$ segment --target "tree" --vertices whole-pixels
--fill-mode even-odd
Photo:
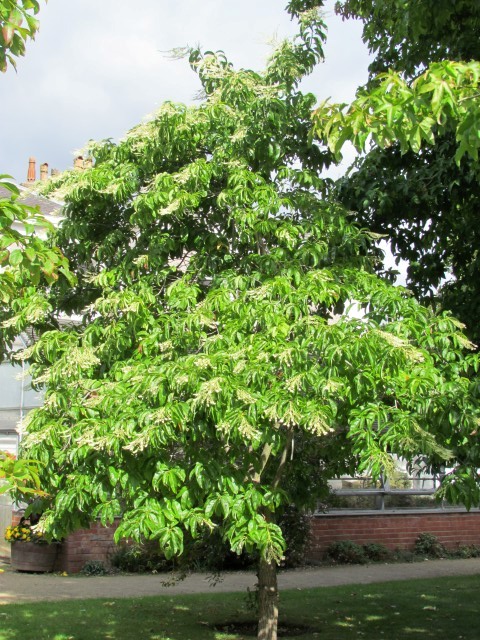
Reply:
[[[42,283],[51,284],[62,274],[72,286],[75,280],[68,267],[68,263],[57,247],[50,247],[37,236],[39,227],[48,230],[50,226],[37,209],[26,205],[18,200],[20,192],[17,186],[9,181],[10,175],[2,174],[0,178],[0,187],[3,193],[0,197],[0,317],[2,330],[0,336],[0,362],[2,362],[15,337],[20,331],[38,320],[38,307],[42,305],[41,297],[37,295],[36,287]],[[15,57],[24,55],[27,38],[33,39],[38,28],[38,22],[34,16],[39,10],[39,3],[35,0],[1,0],[0,5],[0,71],[5,72],[9,63],[16,68]],[[17,460],[6,452],[0,451],[0,493],[15,492],[20,498],[31,494],[46,495],[40,488],[37,467],[33,460]],[[13,324],[6,320],[18,306],[18,296],[22,297],[22,311]],[[21,27],[24,20],[27,26]]]
[[[408,261],[408,283],[418,298],[429,304],[436,304],[449,309],[467,325],[468,335],[478,344],[480,337],[477,319],[479,311],[479,276],[477,206],[479,194],[479,177],[476,153],[469,154],[478,144],[479,112],[478,72],[480,57],[480,5],[474,0],[432,2],[428,0],[417,2],[390,0],[380,3],[369,0],[347,0],[337,3],[337,10],[346,18],[358,18],[364,22],[363,37],[375,57],[370,68],[370,82],[362,98],[376,111],[377,132],[390,138],[374,139],[374,145],[356,162],[349,175],[339,182],[338,198],[349,208],[356,211],[358,221],[378,233],[388,235],[395,255]],[[412,112],[414,95],[424,114],[424,120],[417,120],[417,113]],[[408,141],[399,129],[408,119],[407,128],[411,137]],[[386,90],[391,81],[396,97],[389,100]],[[375,106],[367,97],[372,87],[378,99]],[[459,96],[468,86],[471,90],[469,96]],[[403,97],[408,101],[408,111],[404,110]],[[392,119],[397,126],[395,131],[391,130]],[[343,141],[350,135],[344,130]],[[430,114],[427,103],[430,99]]]
[[[0,363],[8,353],[16,336],[24,329],[38,321],[38,308],[44,303],[44,299],[38,293],[36,287],[41,284],[48,286],[60,277],[73,284],[75,280],[68,267],[68,262],[57,247],[52,247],[37,236],[39,229],[47,230],[52,227],[40,214],[37,208],[29,207],[18,200],[20,193],[18,187],[9,181],[10,176],[0,175],[0,186],[9,196],[0,198],[0,319],[1,323],[0,344]],[[6,452],[0,450],[0,493],[11,492],[24,499],[32,495],[46,495],[40,490],[37,466],[33,460],[18,460]],[[14,323],[8,321],[18,307],[20,298],[22,310]]]
[[[49,248],[34,234],[37,226],[49,229],[49,224],[36,209],[25,205],[17,199],[20,193],[17,186],[10,182],[10,176],[3,174],[0,178],[0,187],[3,193],[0,197],[0,267],[4,267],[0,275],[0,305],[11,305],[16,296],[18,283],[25,284],[22,280],[27,272],[33,285],[38,285],[44,275],[48,283],[57,278],[59,270],[67,274],[68,270],[66,261],[56,248]],[[15,69],[16,65],[15,57],[25,55],[25,44],[28,39],[33,39],[38,28],[38,21],[34,16],[39,12],[40,4],[37,0],[0,0],[0,70],[5,73],[9,62]],[[0,341],[0,360],[3,355],[5,334]],[[3,194],[7,191],[8,197]],[[10,268],[5,271],[6,266]]]
[[[372,76],[390,69],[412,77],[432,63],[444,59],[455,61],[480,60],[480,44],[477,36],[480,25],[480,8],[476,0],[419,0],[415,2],[408,0],[385,0],[381,3],[374,0],[337,0],[336,11],[345,18],[361,19],[364,23],[363,38],[375,56],[370,68]]]
[[[37,310],[41,299],[37,294],[36,287],[41,284],[49,285],[60,277],[64,277],[71,286],[74,282],[74,277],[69,270],[67,261],[58,249],[45,243],[38,235],[40,228],[47,232],[52,227],[36,208],[28,206],[21,201],[19,188],[11,181],[11,176],[2,173],[0,180],[0,319],[2,323],[2,331],[0,335],[0,363],[3,359],[15,337],[25,328],[38,320]],[[5,73],[9,63],[16,69],[15,57],[25,55],[25,45],[28,39],[33,39],[39,26],[38,20],[34,16],[39,12],[40,4],[37,0],[0,0],[0,70]],[[17,315],[15,323],[8,323],[8,319],[18,307],[20,296],[22,300],[22,313]]]
[[[65,221],[55,238],[79,279],[74,290],[53,282],[39,301],[38,315],[46,321],[63,311],[82,313],[82,325],[46,332],[25,352],[35,384],[46,384],[45,406],[28,414],[25,455],[40,460],[41,487],[48,493],[42,527],[58,539],[97,515],[105,524],[122,515],[116,538],[156,539],[167,556],[182,554],[185,536],[218,530],[233,550],[259,554],[259,639],[276,640],[278,608],[276,569],[285,549],[277,518],[288,505],[312,506],[330,478],[346,472],[390,473],[395,453],[411,461],[423,453],[432,467],[450,461],[454,468],[443,489],[449,497],[478,501],[478,444],[470,438],[479,421],[478,389],[469,376],[480,364],[456,319],[422,308],[405,289],[395,288],[375,275],[374,235],[356,226],[346,209],[334,201],[318,173],[334,159],[330,149],[311,139],[311,114],[316,98],[299,90],[298,83],[321,58],[326,28],[314,7],[292,1],[290,11],[299,23],[299,36],[278,46],[264,73],[233,69],[223,54],[190,50],[190,63],[199,76],[207,98],[197,107],[165,103],[151,121],[132,129],[121,143],[106,141],[89,146],[95,165],[81,173],[67,172],[50,184],[65,196]],[[22,300],[9,323],[21,322]],[[361,317],[351,311],[356,305],[364,311]]]
[[[67,260],[58,248],[50,245],[39,237],[39,228],[45,232],[54,228],[40,213],[38,208],[30,207],[19,201],[20,192],[17,186],[9,181],[9,176],[3,175],[0,179],[0,188],[9,195],[0,197],[0,319],[2,323],[2,331],[0,335],[0,363],[3,359],[17,334],[29,326],[36,323],[39,319],[38,310],[40,304],[46,310],[44,299],[36,290],[39,285],[49,286],[60,278],[71,285],[76,281],[69,269]],[[14,314],[21,306],[21,312]],[[11,320],[13,314],[16,320]]]
[[[7,70],[9,62],[16,69],[16,57],[25,55],[25,46],[28,39],[34,39],[36,33],[39,27],[39,23],[35,16],[40,11],[40,3],[36,0],[0,0],[0,69],[3,73]]]

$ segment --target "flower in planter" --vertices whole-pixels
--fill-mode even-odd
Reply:
[[[37,526],[33,524],[27,519],[22,518],[19,524],[15,526],[8,526],[5,532],[5,539],[9,542],[32,542],[38,544],[48,544],[48,541],[44,538],[44,534],[40,531],[37,530]]]
[[[59,547],[57,541],[48,539],[38,527],[38,522],[39,516],[32,514],[28,517],[22,518],[19,524],[15,526],[9,526],[5,533],[5,539],[12,543],[11,556],[11,567],[15,570],[29,572],[49,572],[53,571]]]

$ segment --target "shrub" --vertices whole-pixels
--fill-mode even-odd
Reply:
[[[418,561],[418,556],[412,550],[408,549],[403,549],[397,548],[392,555],[392,561],[397,562],[409,563]]]
[[[443,557],[448,554],[444,546],[439,542],[437,537],[430,533],[420,533],[415,542],[415,553],[425,556],[438,558]]]
[[[290,506],[283,513],[278,522],[284,536],[287,546],[283,566],[289,568],[296,567],[305,564],[305,556],[310,540],[311,531],[310,526],[310,518],[294,506]]]
[[[451,553],[454,557],[466,559],[480,557],[480,547],[475,545],[460,545],[456,550]]]
[[[140,544],[136,543],[134,544],[121,546],[112,556],[111,561],[112,566],[121,571],[129,573],[141,573],[157,571],[167,571],[173,569],[173,563],[166,560],[165,556],[160,551],[157,544],[153,543],[146,543]]]
[[[334,562],[341,564],[365,564],[368,559],[362,546],[348,540],[332,543],[327,550],[327,557]]]
[[[384,545],[376,543],[371,543],[363,545],[363,549],[365,554],[368,559],[374,562],[379,562],[387,560],[392,558],[392,554]]]
[[[86,562],[81,571],[82,574],[89,576],[100,576],[105,575],[109,573],[103,562],[95,560],[90,561]]]
[[[119,547],[112,556],[111,561],[112,566],[121,571],[130,573],[161,572],[171,571],[177,569],[184,571],[202,571],[213,572],[249,569],[256,565],[257,556],[244,553],[238,555],[232,552],[216,530],[196,540],[192,540],[186,536],[184,541],[185,549],[181,557],[174,560],[167,560],[155,542],[136,543]],[[287,547],[283,567],[295,567],[304,563],[306,549],[309,541],[310,531],[309,519],[295,507],[288,507],[279,519],[279,524],[285,536]]]
[[[199,571],[216,572],[224,570],[235,570],[249,568],[255,560],[245,554],[238,555],[231,552],[218,534],[215,532],[198,540],[186,539],[184,553],[178,558],[167,560],[156,542],[152,541],[122,546],[112,555],[111,562],[112,566],[121,571],[130,573],[165,572],[177,570],[186,571]]]

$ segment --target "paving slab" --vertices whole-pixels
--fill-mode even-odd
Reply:
[[[252,572],[223,572],[221,582],[212,582],[210,575],[203,573],[191,573],[183,580],[170,584],[165,584],[173,579],[171,574],[140,575],[115,575],[90,577],[78,575],[72,576],[57,574],[29,574],[12,571],[7,564],[0,565],[0,605],[36,601],[54,601],[93,598],[104,598],[108,599],[162,595],[245,591],[255,586],[257,576]],[[360,584],[426,578],[440,578],[448,576],[480,575],[480,558],[453,560],[434,560],[412,563],[381,564],[328,567],[312,567],[279,572],[279,590],[310,588],[352,584]]]

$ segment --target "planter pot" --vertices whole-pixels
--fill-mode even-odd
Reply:
[[[18,571],[33,572],[53,572],[55,561],[57,556],[58,544],[36,544],[32,542],[13,542],[11,546],[11,564],[12,568]]]

